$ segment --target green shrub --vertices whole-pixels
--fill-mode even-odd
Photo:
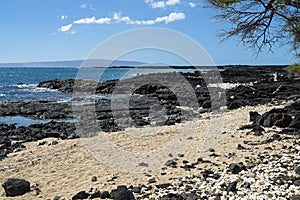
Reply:
[[[287,71],[292,74],[296,74],[299,75],[300,73],[300,64],[296,63],[296,64],[291,65],[286,68]]]

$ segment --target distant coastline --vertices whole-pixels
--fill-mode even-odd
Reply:
[[[207,66],[169,66],[152,66],[148,65],[150,66],[114,66],[110,68],[130,68],[149,69],[171,69],[169,68],[176,69],[211,69],[217,67],[218,69],[237,68],[246,68],[244,67],[250,68],[254,68],[252,67],[259,68],[266,68],[271,67],[280,68],[284,68],[290,65],[225,65]],[[102,68],[100,67],[94,67],[97,68]]]
[[[148,64],[143,62],[135,61],[128,61],[118,60],[114,61],[105,59],[91,59],[89,60],[82,60],[60,61],[55,61],[35,62],[13,63],[0,63],[0,67],[5,68],[33,67],[38,68],[50,67],[53,68],[78,68],[82,67],[103,68],[110,66],[113,68],[130,68],[153,69],[171,69],[169,68],[178,69],[195,69],[195,67],[193,66],[165,65],[156,65]],[[233,68],[256,67],[280,67],[280,68],[289,66],[288,64],[284,65],[247,65],[233,64],[228,65],[204,66],[197,66],[197,69],[209,69],[217,67],[219,69]]]

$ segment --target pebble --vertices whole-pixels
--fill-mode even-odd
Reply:
[[[97,181],[97,177],[96,176],[92,176],[91,180],[92,182],[96,182]]]
[[[226,193],[233,192],[237,191],[237,190],[236,186],[237,188],[237,181],[233,181],[235,182],[232,182],[228,185],[226,191],[228,192]]]
[[[153,177],[152,177],[148,179],[148,182],[149,184],[157,182],[155,181],[157,180]]]

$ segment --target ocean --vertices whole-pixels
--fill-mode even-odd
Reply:
[[[72,94],[67,94],[59,92],[55,90],[48,89],[42,88],[37,87],[38,83],[49,80],[58,79],[63,79],[76,78],[78,73],[79,68],[47,68],[45,67],[41,68],[33,67],[35,68],[27,67],[16,67],[12,68],[8,67],[2,67],[0,70],[0,101],[21,101],[26,100],[31,101],[36,101],[43,100],[41,101],[60,102],[68,102],[72,99]],[[173,72],[173,69],[148,69],[126,68],[109,68],[105,69],[101,68],[89,68],[84,70],[86,74],[87,72],[87,77],[92,77],[91,79],[98,79],[100,73],[102,74],[99,81],[102,81],[118,79],[125,79],[133,77],[139,74],[159,73],[166,72]],[[176,69],[176,71],[187,72],[193,72],[193,69]]]

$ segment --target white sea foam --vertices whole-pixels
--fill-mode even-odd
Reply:
[[[37,86],[39,84],[14,84],[10,86],[13,86],[11,87],[25,88],[32,88]]]
[[[68,98],[66,99],[57,101],[57,103],[70,103],[72,99],[73,98]]]
[[[38,92],[36,93],[41,92],[57,92],[59,91],[55,89],[51,89],[47,88],[35,87],[37,88],[33,88],[32,91],[33,92]]]

